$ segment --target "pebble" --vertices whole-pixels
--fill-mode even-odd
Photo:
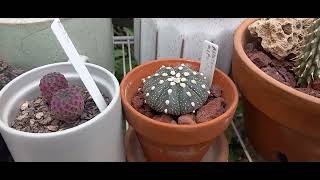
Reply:
[[[44,113],[42,112],[40,112],[35,115],[37,119],[41,119],[44,115]]]
[[[29,106],[29,102],[28,101],[22,104],[20,109],[23,111],[27,109]]]
[[[50,125],[51,126],[47,126],[46,128],[51,131],[57,131],[58,130],[58,126],[54,126]]]

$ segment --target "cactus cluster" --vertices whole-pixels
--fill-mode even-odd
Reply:
[[[147,103],[150,107],[156,111],[178,116],[179,115],[187,114],[193,112],[202,106],[207,100],[208,96],[210,93],[209,88],[207,84],[206,77],[201,73],[195,71],[188,67],[183,64],[175,67],[167,67],[163,66],[154,74],[142,80],[144,84],[143,88],[144,90],[144,97]]]
[[[63,121],[69,123],[75,120],[80,117],[84,110],[84,98],[80,90],[71,85],[69,88],[68,82],[62,73],[54,72],[44,75],[40,81],[39,87],[40,87],[41,94],[46,100],[48,104],[55,119]]]
[[[300,48],[300,52],[299,55],[294,59],[296,59],[296,63],[295,72],[297,80],[297,84],[301,87],[306,87],[310,85],[313,81],[320,79],[320,19],[316,19],[308,28],[308,33],[304,38],[304,45]]]

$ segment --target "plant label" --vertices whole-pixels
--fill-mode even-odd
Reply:
[[[200,73],[203,73],[204,76],[207,77],[207,83],[209,86],[210,88],[213,79],[215,67],[216,65],[218,50],[218,45],[217,45],[206,40],[205,40],[203,45],[203,49],[201,59],[200,69]]]
[[[86,88],[92,97],[95,103],[100,111],[101,113],[107,106],[107,105],[103,97],[94,80],[86,67],[84,62],[84,58],[80,56],[68,35],[59,19],[56,18],[53,23],[52,22],[51,28],[59,42],[66,54],[69,58],[69,60],[75,69]]]

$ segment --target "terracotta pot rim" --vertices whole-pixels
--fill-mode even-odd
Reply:
[[[140,119],[147,123],[151,123],[151,124],[165,128],[169,128],[179,130],[181,130],[201,128],[208,126],[213,126],[221,121],[227,121],[228,117],[232,114],[234,109],[236,109],[238,102],[238,92],[236,86],[232,80],[224,73],[219,69],[217,68],[214,69],[223,75],[226,80],[227,80],[230,85],[232,89],[232,91],[235,95],[235,98],[231,103],[226,112],[216,118],[213,119],[206,122],[201,123],[193,125],[184,125],[172,124],[155,121],[155,120],[144,115],[133,108],[130,102],[126,99],[125,92],[125,84],[127,84],[128,78],[138,71],[139,69],[143,68],[148,65],[154,63],[154,61],[169,61],[167,60],[174,61],[174,60],[181,61],[191,62],[194,63],[199,61],[191,59],[185,58],[160,58],[162,59],[152,60],[146,63],[140,65],[131,70],[123,79],[120,85],[120,92],[123,105],[128,107],[129,110],[138,115]]]
[[[293,96],[296,96],[306,101],[310,101],[315,104],[320,105],[320,98],[314,97],[310,95],[306,94],[288,86],[274,79],[270,76],[265,73],[252,62],[246,54],[242,45],[243,38],[248,26],[258,19],[259,18],[249,18],[244,21],[236,30],[234,36],[234,47],[240,58],[248,68],[256,74],[256,75],[265,80],[274,87],[280,89],[280,90]]]

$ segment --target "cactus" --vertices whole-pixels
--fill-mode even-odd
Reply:
[[[320,79],[320,19],[316,19],[308,28],[308,33],[304,38],[304,45],[300,48],[300,52],[298,56],[295,58],[296,60],[295,75],[296,73],[297,82],[298,86],[302,87],[306,87],[310,85],[314,80]]]
[[[154,110],[159,112],[163,112],[167,114],[176,115],[181,115],[193,112],[194,114],[196,109],[200,108],[207,100],[208,96],[210,93],[209,88],[206,82],[206,77],[201,73],[194,71],[188,67],[183,64],[179,66],[173,67],[167,67],[163,66],[154,74],[142,80],[144,83],[144,97],[148,105]]]
[[[78,118],[80,117],[84,110],[84,99],[79,90],[75,88],[68,88],[64,89],[61,89],[56,92],[52,98],[51,105],[51,111],[55,119],[67,122],[68,123],[72,122]]]
[[[40,85],[39,85],[41,93],[41,94],[46,100],[48,104],[50,104],[52,97],[58,90],[63,89],[68,87],[68,83],[66,79],[63,74],[56,72],[52,72],[54,73],[50,73],[42,77],[42,78],[40,81]]]

